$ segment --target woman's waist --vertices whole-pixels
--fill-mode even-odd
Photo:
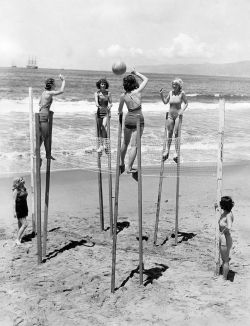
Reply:
[[[142,114],[141,110],[142,112],[142,109],[140,105],[139,107],[133,108],[128,108],[128,112],[131,113],[138,114]]]

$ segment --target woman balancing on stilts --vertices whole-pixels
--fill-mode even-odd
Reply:
[[[51,105],[53,100],[53,96],[59,95],[63,93],[64,91],[65,84],[65,80],[63,76],[59,74],[59,78],[60,78],[62,82],[60,90],[56,90],[56,86],[55,81],[53,78],[48,78],[45,82],[45,90],[42,94],[39,103],[39,110],[40,130],[41,134],[40,141],[40,147],[44,141],[44,143],[46,154],[46,158],[49,159],[55,160],[55,158],[51,156],[50,149],[49,150],[50,145],[49,124],[49,113]]]
[[[106,153],[108,153],[107,132],[107,119],[109,114],[110,116],[110,110],[112,106],[112,102],[111,93],[108,91],[109,85],[108,81],[105,79],[100,79],[97,83],[96,81],[96,86],[98,90],[95,94],[95,103],[97,107],[97,121],[98,139],[99,146],[96,152],[101,153],[104,149]]]
[[[162,160],[168,160],[173,133],[176,139],[178,136],[179,116],[183,114],[186,109],[188,105],[187,98],[184,91],[182,90],[183,82],[180,78],[173,80],[172,85],[173,90],[168,93],[167,97],[164,97],[162,88],[160,91],[161,98],[164,104],[170,104],[170,106],[167,117],[167,124],[168,134],[167,149],[163,153]],[[177,140],[175,143],[175,153],[173,159],[177,164],[178,157],[177,153],[178,145]],[[182,103],[185,105],[182,107]]]
[[[122,112],[124,103],[126,103],[127,108],[128,112],[125,118],[124,129],[124,135],[123,142],[121,150],[121,156],[120,173],[123,173],[125,170],[125,163],[124,163],[127,150],[129,144],[131,141],[131,149],[128,162],[127,173],[133,173],[137,171],[133,168],[133,164],[136,157],[137,151],[137,141],[136,143],[137,135],[137,115],[140,114],[140,133],[142,137],[144,126],[144,118],[142,113],[141,102],[142,92],[148,82],[148,78],[133,69],[130,74],[123,79],[123,85],[125,92],[121,96],[118,110],[120,115]],[[137,76],[142,82],[139,84],[134,76]]]

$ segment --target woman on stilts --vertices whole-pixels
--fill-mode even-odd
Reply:
[[[146,86],[148,82],[148,78],[133,69],[130,74],[123,79],[123,85],[125,92],[121,96],[118,111],[120,115],[122,112],[124,103],[127,105],[128,112],[125,118],[124,129],[124,134],[123,143],[121,149],[121,154],[120,173],[123,173],[125,170],[125,158],[127,150],[129,143],[131,143],[131,147],[127,169],[127,173],[133,173],[137,171],[133,168],[133,164],[136,157],[137,151],[137,115],[140,114],[140,133],[142,137],[144,126],[144,118],[142,112],[141,104],[142,100],[142,92]],[[141,80],[140,84],[136,81],[135,75]]]
[[[95,94],[95,103],[97,107],[97,122],[98,138],[98,142],[99,148],[98,146],[97,152],[100,153],[104,150],[108,153],[107,132],[107,119],[109,114],[110,116],[110,110],[112,106],[112,100],[111,93],[108,91],[109,85],[108,81],[105,79],[100,79],[96,84],[96,86],[98,90]]]
[[[40,130],[41,134],[40,141],[40,147],[44,141],[44,143],[46,154],[46,158],[49,159],[55,160],[55,158],[51,155],[50,150],[49,119],[49,113],[51,105],[53,101],[53,96],[59,95],[63,93],[64,91],[65,84],[65,80],[63,76],[59,74],[59,78],[60,78],[62,82],[60,90],[56,90],[56,86],[55,79],[51,78],[48,78],[45,82],[45,89],[42,94],[39,103],[39,110]]]
[[[172,85],[173,90],[169,92],[166,98],[163,93],[163,89],[160,90],[160,95],[162,100],[164,104],[170,104],[169,110],[167,116],[167,126],[168,132],[167,147],[163,154],[162,158],[164,161],[168,159],[172,140],[173,134],[177,140],[178,134],[179,116],[183,114],[186,109],[188,105],[187,98],[184,91],[182,90],[183,82],[180,78],[173,80]],[[177,164],[178,157],[177,153],[178,149],[178,144],[175,140],[175,151],[173,159]],[[181,104],[184,103],[184,106]]]

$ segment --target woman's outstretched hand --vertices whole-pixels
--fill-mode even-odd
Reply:
[[[61,81],[65,80],[64,76],[61,74],[59,74],[59,77]]]

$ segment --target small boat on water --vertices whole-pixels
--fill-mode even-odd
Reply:
[[[37,63],[36,58],[29,58],[28,63],[26,66],[26,68],[31,69],[38,69],[38,67]]]

